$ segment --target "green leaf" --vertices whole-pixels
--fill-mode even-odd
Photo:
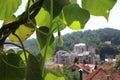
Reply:
[[[19,54],[20,56],[24,62],[25,64],[26,62],[24,52],[25,51],[21,50],[17,52],[18,56]],[[26,55],[28,59],[28,55],[29,55],[26,51]]]
[[[62,19],[61,20],[60,16],[56,16],[58,17],[54,18],[52,25],[52,31],[53,29],[55,34],[55,32],[58,32],[58,27],[60,32],[62,30],[65,28],[66,28],[67,25],[65,24],[64,23]],[[54,30],[54,29],[55,29],[56,30]]]
[[[49,0],[45,0],[43,4],[43,8],[41,8],[41,9],[36,17],[36,21],[38,26],[46,26],[50,27],[50,7],[51,1]],[[52,0],[54,1],[53,4],[53,18],[57,17],[57,15],[58,17],[61,12],[63,8],[64,7],[69,4],[70,4],[69,0],[58,0],[60,1],[56,0]],[[72,4],[74,2],[71,0]]]
[[[25,24],[23,24],[19,26],[19,28],[15,31],[15,35],[16,33],[20,38],[23,42],[24,41],[28,38],[34,33],[35,29],[35,24],[32,23],[35,23],[35,20],[31,20],[30,22],[30,20]],[[6,24],[11,23],[16,20],[18,19],[14,16],[11,16],[11,17],[3,21],[5,22],[2,24]],[[14,35],[12,33],[9,35],[9,39],[14,42],[19,42],[18,38]]]
[[[54,53],[54,49],[55,49],[55,40],[53,35],[50,37],[49,32],[50,31],[48,27],[43,26],[37,29],[36,29],[37,41],[38,41],[38,46],[43,57],[44,56],[46,51],[46,47],[49,47],[47,48],[47,54],[46,57],[49,60],[52,54]],[[50,37],[50,43],[48,45],[47,42],[48,42],[48,39]],[[48,35],[49,35],[49,36]]]
[[[59,15],[63,8],[64,7],[69,4],[70,4],[69,0],[53,0],[53,16],[54,18]],[[50,7],[51,1],[49,0],[45,0],[43,4],[43,8],[49,12],[50,14]]]
[[[25,66],[22,60],[19,55],[12,53],[11,54],[9,53],[8,55],[7,55],[2,56],[1,54],[0,59],[0,80],[24,80],[25,72]]]
[[[37,25],[40,26],[50,26],[50,15],[48,11],[47,11],[43,8],[41,8],[41,9],[37,16],[35,17]]]
[[[97,16],[103,16],[107,19],[108,19],[110,11],[113,7],[117,1],[118,0],[98,0],[100,1],[96,0],[82,0],[82,7],[90,12],[90,14]]]
[[[62,72],[63,72],[59,66],[58,68],[52,69],[45,69],[45,74],[46,72],[45,76],[46,75],[48,74],[46,73],[50,73],[56,76],[57,77],[63,77],[64,76]]]
[[[36,57],[31,54],[30,53],[28,58],[27,65],[27,69],[26,76],[26,80],[43,80],[42,77],[42,73],[41,75],[42,72],[40,68],[40,66],[39,62]]]
[[[64,77],[58,77],[52,74],[53,73],[48,73],[45,78],[45,80],[65,80]]]
[[[71,4],[76,4],[77,2],[77,0],[69,0]]]
[[[63,9],[62,14],[62,18],[65,24],[67,24],[71,29],[76,30],[83,29],[84,27],[84,26],[89,19],[90,17],[90,15],[88,11],[81,8],[80,8],[78,4],[72,4],[67,6]]]
[[[13,12],[14,14],[20,5],[22,1],[23,0],[5,0],[7,1],[0,0],[0,20],[4,20],[4,19],[8,18],[13,15]]]
[[[7,54],[11,53],[15,53],[16,52],[12,49],[10,49],[6,51]]]

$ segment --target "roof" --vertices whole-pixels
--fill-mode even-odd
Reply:
[[[101,68],[89,74],[85,77],[84,76],[83,80],[107,80],[107,76],[109,75],[109,80],[114,80],[112,76],[107,73],[104,69]]]
[[[115,79],[113,80],[120,80],[120,73],[118,72],[111,72],[111,76]]]
[[[102,65],[96,65],[98,66],[98,70],[94,71],[83,78],[83,80],[99,80],[97,79],[102,80],[107,80],[107,76],[109,76],[109,80],[120,80],[120,73],[118,72],[112,71],[111,68],[112,64],[106,64]]]
[[[82,70],[88,73],[90,73],[89,68],[89,66],[86,66],[80,63],[76,63],[71,65],[67,68],[69,69],[75,66],[76,67],[80,68],[78,69],[84,69]]]

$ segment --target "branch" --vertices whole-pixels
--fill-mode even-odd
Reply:
[[[19,40],[23,50],[25,58],[26,63],[27,61],[27,57],[26,53],[25,48],[22,41],[18,35],[13,32],[13,36],[14,34],[18,39]]]

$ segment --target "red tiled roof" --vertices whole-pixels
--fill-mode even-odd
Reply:
[[[108,75],[106,71],[101,68],[89,74],[85,77],[84,76],[83,80],[99,80],[97,79],[102,80],[106,80],[107,79],[107,75]],[[109,80],[114,80],[112,76],[109,76]]]
[[[113,80],[120,80],[120,73],[116,72],[111,72],[111,76],[115,79]]]
[[[84,70],[85,72],[90,73],[89,68],[89,66],[86,66],[80,63],[76,63],[71,65],[67,68],[75,67],[73,66],[75,66],[79,68]]]

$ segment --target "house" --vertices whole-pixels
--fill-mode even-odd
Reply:
[[[71,72],[76,71],[78,72],[80,68],[81,69],[82,69],[85,74],[89,74],[90,72],[89,66],[84,65],[80,63],[74,63],[76,64],[72,64],[68,66],[68,68]]]
[[[103,69],[101,68],[89,74],[82,79],[84,80],[114,80],[114,78]]]
[[[80,63],[74,63],[76,64],[72,64],[67,67],[68,70],[73,74],[74,74],[74,79],[77,80],[78,80],[83,77],[89,74],[90,73],[89,68],[89,67],[84,65]]]
[[[112,64],[105,64],[103,65],[97,65],[98,68],[86,76],[82,78],[84,79],[82,80],[120,80],[120,73],[118,72],[116,72],[111,70]]]

